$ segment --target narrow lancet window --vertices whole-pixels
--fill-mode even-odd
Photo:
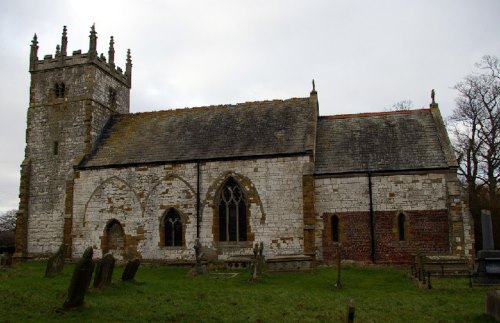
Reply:
[[[405,241],[405,221],[406,223],[405,215],[402,213],[400,213],[398,217],[398,225],[399,241]]]
[[[337,215],[334,215],[331,220],[331,225],[332,241],[337,242],[339,241],[339,219]]]

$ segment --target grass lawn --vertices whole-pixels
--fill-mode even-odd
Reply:
[[[76,322],[255,322],[345,322],[348,301],[352,299],[355,306],[355,322],[492,322],[484,312],[485,293],[493,287],[475,287],[470,290],[466,279],[433,279],[433,290],[418,289],[408,275],[407,270],[374,266],[346,265],[342,273],[343,289],[335,289],[336,269],[327,267],[319,268],[310,273],[290,273],[268,274],[256,283],[249,282],[249,271],[231,271],[239,274],[232,278],[222,275],[209,275],[195,278],[187,277],[188,268],[182,267],[158,266],[152,267],[140,266],[135,283],[124,283],[119,281],[124,267],[115,267],[112,287],[102,290],[90,289],[85,298],[85,306],[81,309],[64,312],[57,310],[62,306],[74,266],[68,264],[61,275],[54,278],[43,278],[46,262],[29,262],[6,269],[0,269],[0,322],[36,322],[53,321]]]

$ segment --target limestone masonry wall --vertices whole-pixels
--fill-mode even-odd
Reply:
[[[194,241],[196,237],[196,211],[197,167],[196,163],[158,165],[122,168],[90,169],[79,171],[75,179],[73,213],[73,257],[79,257],[87,246],[94,246],[98,256],[102,250],[102,243],[106,224],[113,219],[118,220],[123,227],[125,235],[124,257],[137,256],[143,258],[169,261],[192,261],[194,257]],[[302,182],[304,165],[310,161],[308,156],[232,161],[204,162],[200,163],[200,241],[203,246],[216,250],[221,260],[233,256],[252,253],[252,242],[264,242],[266,257],[278,254],[302,254],[304,246],[303,240],[304,232]],[[249,205],[248,241],[236,243],[218,242],[218,237],[214,236],[214,214],[217,207],[217,193],[219,188],[230,175],[242,186]],[[165,247],[160,244],[160,224],[163,214],[172,207],[179,211],[185,224],[185,241],[182,247]]]

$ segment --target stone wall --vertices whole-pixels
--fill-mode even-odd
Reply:
[[[411,254],[416,252],[418,246],[422,252],[449,254],[452,250],[450,238],[456,240],[456,236],[449,233],[452,222],[449,210],[449,196],[448,189],[450,178],[448,173],[393,174],[372,176],[372,193],[375,224],[375,261],[380,262],[409,262]],[[331,230],[331,219],[334,214],[339,218],[339,241],[342,245],[342,258],[371,262],[370,200],[367,174],[349,177],[331,177],[317,178],[315,183],[317,224],[316,237],[317,257],[328,262],[334,260],[338,243],[332,241]],[[399,214],[405,214],[405,241],[399,241],[397,220]]]
[[[100,169],[88,169],[79,171],[75,180],[72,223],[73,257],[79,257],[87,246],[94,246],[98,255],[102,252],[102,242],[106,225],[110,220],[115,219],[121,223],[125,234],[125,249],[122,255],[126,257],[137,256],[146,259],[181,262],[194,260],[194,240],[196,236],[196,211],[197,163],[181,163],[164,165]],[[266,256],[289,254],[300,254],[304,253],[303,179],[304,165],[309,162],[309,156],[230,161],[200,162],[200,241],[202,245],[217,251],[219,259],[245,254],[252,255],[252,242],[264,242]],[[239,243],[219,242],[215,234],[217,223],[214,219],[218,205],[217,198],[220,187],[231,175],[241,186],[248,202],[248,241]],[[184,245],[179,247],[165,247],[160,244],[160,230],[161,220],[166,211],[173,207],[180,213],[184,223]]]

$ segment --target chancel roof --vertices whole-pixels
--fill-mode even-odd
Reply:
[[[347,173],[352,172],[409,170],[441,168],[448,168],[448,164],[444,150],[447,143],[440,137],[437,123],[430,109],[417,110],[332,116],[319,118],[317,130],[315,174]]]
[[[92,153],[81,163],[80,167],[99,167],[148,163],[205,160],[224,158],[238,158],[307,153],[313,151],[315,114],[310,106],[310,98],[293,98],[295,99],[252,102],[239,104],[170,110],[143,113],[116,115],[110,120]]]

